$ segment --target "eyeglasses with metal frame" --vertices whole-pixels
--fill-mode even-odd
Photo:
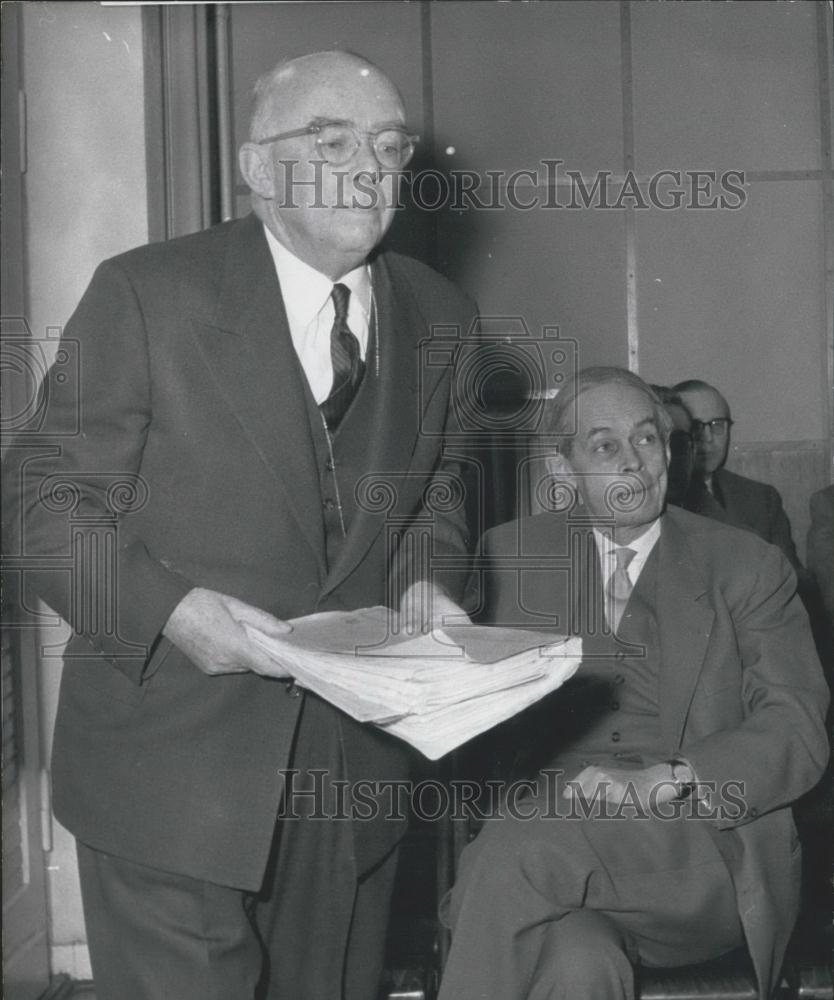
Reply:
[[[419,136],[395,127],[389,127],[373,132],[365,132],[346,122],[333,121],[312,123],[306,126],[257,140],[256,145],[264,145],[283,140],[308,135],[315,136],[315,144],[323,160],[334,166],[344,165],[356,154],[363,138],[370,140],[371,148],[377,160],[382,167],[393,170],[403,169],[412,158]]]

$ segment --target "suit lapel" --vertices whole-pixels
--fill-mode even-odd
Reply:
[[[371,469],[385,470],[390,468],[406,471],[412,459],[420,425],[421,405],[429,396],[421,395],[420,376],[420,342],[429,336],[428,323],[407,282],[393,274],[387,257],[381,254],[373,266],[377,305],[379,310],[380,350],[380,413],[385,415],[371,441]],[[442,371],[434,371],[435,381],[440,377]]]
[[[671,752],[679,748],[689,708],[703,666],[715,614],[706,601],[707,589],[700,573],[685,529],[678,521],[674,512],[667,512],[663,517],[657,556],[656,614],[659,633],[659,705],[662,745]],[[591,611],[592,601],[603,601],[602,582],[599,577],[599,562],[593,540],[580,549],[586,553],[586,565],[581,569],[572,564],[571,579],[564,582],[569,595],[549,597],[561,608],[572,595],[577,604],[574,610],[574,624],[581,623],[577,631],[582,635],[584,655],[610,655],[613,648],[611,639],[600,633],[602,609],[600,604],[595,621]],[[556,554],[566,550],[557,541],[561,529],[557,522],[536,518],[536,534],[541,553]],[[578,550],[572,549],[574,560]]]
[[[707,591],[704,581],[693,560],[693,554],[684,529],[668,511],[663,517],[659,548],[657,600],[657,618],[660,637],[660,668],[659,701],[663,747],[677,749],[680,745],[688,711],[703,664],[715,614],[705,600]]]
[[[356,407],[349,411],[338,435],[360,434],[367,440],[365,469],[381,483],[389,484],[395,496],[400,498],[408,488],[406,473],[412,463],[420,426],[421,407],[443,374],[442,368],[431,370],[429,385],[420,385],[420,342],[429,335],[429,326],[406,280],[393,273],[386,254],[379,254],[372,264],[374,295],[377,312],[379,379],[377,401],[370,428],[364,421],[356,423]],[[344,545],[325,582],[324,593],[330,592],[338,586],[364,556],[386,523],[385,512],[371,512],[358,504],[354,520]],[[367,360],[366,378],[376,378],[376,352],[372,351]]]
[[[231,230],[224,275],[215,313],[210,322],[195,323],[197,348],[214,377],[219,390],[265,465],[271,472],[318,560],[323,574],[325,566],[323,528],[320,513],[320,493],[314,450],[306,410],[303,376],[290,336],[280,289],[269,250],[259,220],[252,215]]]

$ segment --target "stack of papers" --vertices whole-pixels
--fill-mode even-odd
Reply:
[[[293,631],[276,638],[247,625],[248,635],[295,678],[296,682],[358,720],[374,724],[409,743],[433,760],[528,707],[564,683],[578,668],[581,658],[581,639],[519,629],[459,624],[446,625],[425,635],[395,635],[397,616],[387,608],[379,607],[349,612],[325,612],[292,620]]]

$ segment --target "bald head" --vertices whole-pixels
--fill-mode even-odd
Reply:
[[[249,134],[250,140],[257,141],[271,134],[297,126],[295,108],[312,93],[320,94],[322,100],[331,89],[348,89],[362,95],[362,100],[370,106],[377,102],[381,103],[393,97],[400,110],[400,122],[404,122],[403,102],[400,93],[391,80],[376,66],[361,56],[341,51],[324,51],[306,55],[282,62],[260,77],[255,84]],[[291,122],[288,116],[295,116]]]
[[[400,172],[378,161],[375,135],[394,129],[399,137],[406,135],[404,106],[397,88],[380,69],[358,55],[329,50],[282,62],[257,82],[249,140],[240,149],[240,169],[251,191],[253,208],[276,239],[301,260],[335,281],[363,263],[390,226],[398,203]],[[332,149],[317,146],[318,127],[336,124],[352,131],[358,146],[342,160],[332,156]]]

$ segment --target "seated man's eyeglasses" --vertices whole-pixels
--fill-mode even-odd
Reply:
[[[369,139],[374,154],[381,167],[396,170],[404,168],[411,159],[419,136],[408,133],[403,129],[392,127],[373,132],[364,132],[345,122],[322,122],[257,140],[256,144],[263,145],[282,140],[305,135],[315,135],[315,144],[323,160],[334,166],[345,164],[357,153],[363,137]]]
[[[712,436],[719,437],[724,437],[734,422],[729,418],[720,417],[704,421],[693,419],[691,427],[693,437],[705,436],[708,431]]]

